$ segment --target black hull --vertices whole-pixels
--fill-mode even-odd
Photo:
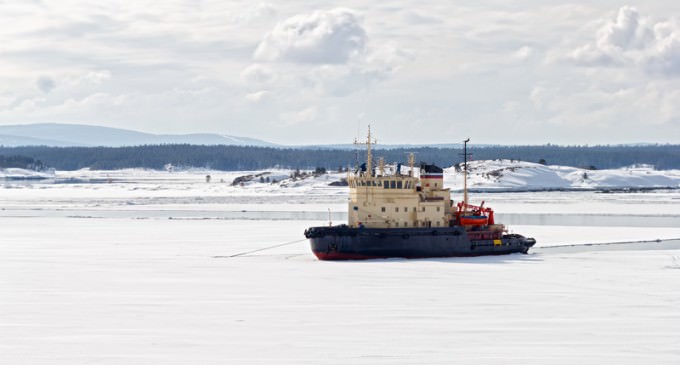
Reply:
[[[388,258],[422,258],[497,255],[516,253],[526,253],[535,243],[534,239],[512,234],[507,234],[493,238],[493,233],[489,231],[488,238],[476,239],[471,239],[463,228],[458,226],[439,228],[394,228],[382,229],[360,228],[351,228],[345,225],[329,227],[313,227],[306,230],[305,235],[310,241],[313,253],[321,260],[342,260]],[[483,232],[474,232],[478,236],[485,236]]]

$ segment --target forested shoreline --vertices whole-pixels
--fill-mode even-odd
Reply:
[[[365,159],[365,151],[361,150],[256,147],[238,146],[211,146],[180,144],[125,147],[51,147],[39,146],[17,147],[0,147],[0,161],[5,161],[5,167],[22,167],[9,165],[8,161],[25,162],[30,166],[48,167],[60,170],[141,168],[162,169],[169,165],[179,168],[197,167],[228,171],[266,169],[275,167],[301,169],[314,169],[318,167],[333,170],[355,167]],[[479,147],[469,146],[468,151],[472,160],[506,159],[597,169],[616,168],[638,164],[649,164],[660,170],[680,169],[680,145],[606,146],[566,146],[545,145],[541,146],[487,146]],[[387,163],[406,162],[408,153],[415,152],[416,160],[446,166],[462,162],[462,152],[459,148],[413,148],[375,149],[374,157],[383,157]]]

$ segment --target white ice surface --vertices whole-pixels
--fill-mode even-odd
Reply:
[[[347,190],[307,187],[268,191],[256,187],[232,188],[213,172],[211,184],[205,183],[203,171],[187,173],[171,181],[155,172],[120,172],[117,182],[89,184],[18,184],[0,190],[0,358],[3,364],[273,364],[548,364],[680,364],[680,249],[633,249],[593,251],[586,246],[566,252],[545,247],[553,245],[680,238],[680,227],[646,227],[643,220],[631,227],[594,227],[514,225],[509,229],[538,239],[537,247],[530,255],[418,260],[376,260],[360,262],[323,262],[315,259],[301,233],[307,226],[328,224],[324,221],[219,219],[220,209],[272,211],[325,211],[329,205],[342,210]],[[500,213],[540,212],[578,214],[591,211],[624,216],[645,213],[650,217],[680,215],[678,193],[670,191],[640,194],[550,193],[490,194],[479,196]],[[205,218],[173,218],[181,209],[203,214]],[[233,257],[228,256],[289,242],[286,246]]]

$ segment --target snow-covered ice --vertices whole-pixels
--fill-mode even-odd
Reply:
[[[555,192],[474,194],[472,199],[485,200],[501,215],[524,213],[575,216],[587,214],[635,219],[631,226],[580,226],[531,224],[510,226],[513,231],[538,238],[538,246],[528,255],[416,260],[393,259],[352,262],[324,262],[315,260],[301,232],[308,226],[328,224],[324,216],[330,206],[336,218],[346,212],[346,187],[328,187],[322,180],[286,187],[261,183],[232,187],[229,182],[242,174],[211,171],[167,172],[132,170],[112,172],[91,171],[57,172],[57,177],[70,175],[74,182],[63,184],[8,181],[0,191],[0,359],[9,364],[263,364],[409,364],[413,363],[562,364],[582,363],[671,364],[680,363],[680,244],[606,247],[579,244],[680,238],[680,228],[662,222],[651,228],[646,222],[680,215],[680,191],[674,190],[635,193]],[[578,245],[568,250],[553,248],[565,244]],[[252,251],[289,242],[271,250]],[[212,183],[205,183],[205,174],[212,175]]]

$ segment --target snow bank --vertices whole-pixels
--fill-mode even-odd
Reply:
[[[548,166],[529,162],[506,160],[485,160],[468,162],[468,185],[470,189],[481,191],[488,190],[507,190],[511,191],[575,189],[621,189],[632,188],[636,189],[653,188],[680,188],[680,170],[670,170],[658,171],[648,166],[619,168],[621,169],[595,170],[553,165]],[[463,172],[452,167],[445,169],[445,185],[457,190],[463,189]]]
[[[50,170],[45,172],[41,172],[32,170],[17,168],[0,168],[0,179],[11,180],[30,180],[49,179],[55,177],[55,170]]]
[[[348,176],[343,172],[333,172],[317,175],[308,172],[294,178],[295,170],[285,169],[271,169],[255,171],[220,171],[200,169],[165,171],[138,169],[129,169],[106,171],[85,169],[74,171],[40,172],[18,169],[0,169],[0,179],[10,180],[31,179],[53,179],[59,182],[77,182],[142,183],[155,184],[158,189],[175,189],[180,186],[184,186],[209,183],[213,190],[219,185],[221,194],[228,190],[233,193],[246,194],[279,193],[312,193],[316,192],[346,194],[347,188],[340,183]],[[506,160],[469,161],[468,187],[474,191],[509,191],[576,190],[637,189],[662,188],[680,188],[680,170],[670,170],[658,171],[648,166],[637,166],[618,169],[600,170],[590,170],[579,168],[553,165],[549,166],[527,162]],[[451,166],[445,169],[445,185],[453,190],[463,190],[463,172]],[[142,184],[137,188],[146,188]]]

